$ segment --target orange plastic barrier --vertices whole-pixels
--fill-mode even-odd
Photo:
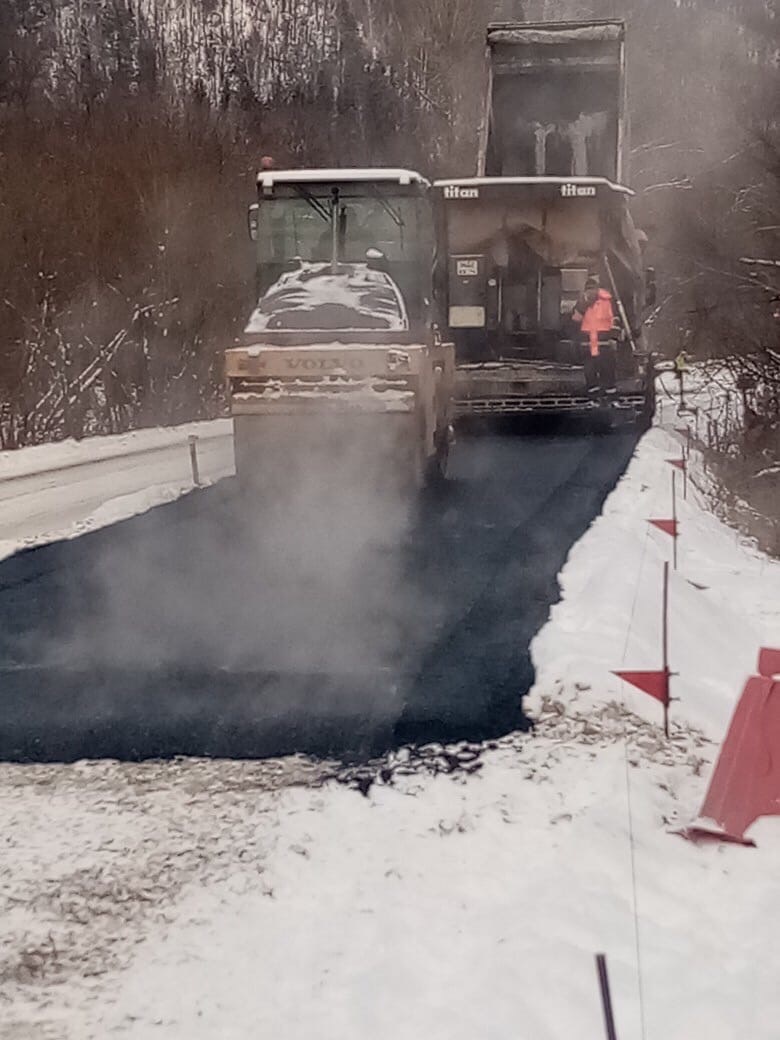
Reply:
[[[752,845],[753,841],[745,837],[745,832],[759,817],[780,815],[780,677],[780,649],[762,649],[759,658],[759,674],[748,680],[736,709],[718,759],[698,821],[684,831],[684,836],[692,840],[715,839]]]

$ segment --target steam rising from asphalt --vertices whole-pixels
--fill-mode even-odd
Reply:
[[[339,712],[351,696],[358,712],[398,714],[393,692],[398,688],[400,663],[409,670],[436,620],[437,609],[421,595],[408,564],[408,540],[414,517],[414,499],[405,485],[402,455],[387,431],[396,417],[377,416],[378,424],[363,433],[353,420],[321,428],[305,442],[259,445],[257,456],[258,487],[249,494],[233,496],[228,508],[204,509],[188,521],[171,526],[163,509],[154,539],[145,530],[143,558],[134,550],[132,538],[106,544],[76,595],[91,604],[91,623],[85,627],[82,610],[75,630],[66,625],[49,657],[52,664],[81,669],[138,669],[140,683],[145,673],[187,669],[213,679],[215,697],[223,673],[279,674],[277,685],[281,698],[288,680],[293,700],[302,682],[316,700],[310,710],[328,714],[327,689],[337,690]]]

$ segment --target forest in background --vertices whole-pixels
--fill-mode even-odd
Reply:
[[[221,352],[237,334],[252,302],[253,262],[244,222],[259,156],[272,153],[281,165],[405,165],[434,176],[473,171],[482,90],[484,29],[490,18],[625,17],[629,23],[630,184],[637,190],[636,216],[649,235],[660,291],[652,329],[654,347],[672,357],[683,347],[694,356],[723,356],[746,388],[749,437],[743,427],[722,431],[722,447],[762,457],[777,450],[780,391],[780,338],[771,303],[780,281],[776,269],[741,263],[742,258],[780,258],[780,18],[777,0],[592,0],[586,4],[565,0],[205,0],[4,0],[0,13],[0,448],[217,414],[222,407]]]

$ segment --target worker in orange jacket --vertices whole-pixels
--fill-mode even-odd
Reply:
[[[612,295],[600,286],[599,278],[595,275],[589,275],[584,290],[577,302],[571,316],[583,334],[587,334],[590,354],[590,364],[586,365],[586,377],[589,384],[596,382],[601,386],[615,387],[615,359],[612,351],[604,352],[601,348],[600,338],[608,334],[614,335],[615,317]]]
[[[599,344],[599,334],[613,332],[615,320],[612,295],[600,286],[599,279],[594,275],[590,275],[586,283],[584,291],[578,300],[572,313],[572,320],[579,325],[583,333],[588,333],[591,357],[598,358],[600,353]]]

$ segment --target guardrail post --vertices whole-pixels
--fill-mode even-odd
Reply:
[[[190,434],[188,437],[189,449],[192,473],[193,484],[198,488],[201,484],[200,479],[197,452],[197,445],[198,439],[197,435]]]

